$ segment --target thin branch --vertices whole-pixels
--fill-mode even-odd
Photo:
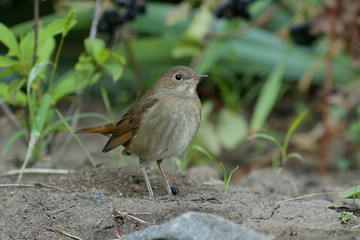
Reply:
[[[38,0],[34,0],[34,39],[34,46],[33,57],[33,61],[32,65],[34,66],[36,64],[37,58],[37,50],[38,38],[39,20],[39,2]]]
[[[35,168],[32,168],[28,169],[24,169],[22,172],[21,169],[17,169],[8,171],[3,174],[0,175],[1,176],[7,176],[19,174],[20,172],[34,174],[68,174],[74,172],[73,170],[59,169],[51,169]]]
[[[321,193],[318,193],[310,194],[298,197],[282,200],[277,202],[278,203],[282,203],[290,201],[299,200],[306,198],[311,197],[322,195],[336,195],[340,193],[338,192],[325,192]]]
[[[35,185],[33,184],[0,184],[0,187],[35,187]]]
[[[100,16],[101,4],[101,0],[96,0],[96,2],[94,14],[92,22],[91,29],[89,37],[90,42],[91,41],[95,39],[97,34],[97,28]]]
[[[59,233],[71,238],[78,240],[82,240],[83,239],[74,235],[72,235],[61,230],[55,229],[50,227],[44,226],[42,227],[50,231]]]

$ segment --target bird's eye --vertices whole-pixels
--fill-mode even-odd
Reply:
[[[182,79],[182,75],[180,74],[176,74],[175,77],[176,80],[181,80]]]

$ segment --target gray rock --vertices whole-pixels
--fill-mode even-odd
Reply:
[[[121,238],[123,240],[153,240],[157,239],[166,240],[218,240],[270,240],[274,237],[264,235],[242,226],[231,221],[212,214],[192,212],[189,212],[161,225],[149,227],[141,231],[132,233]]]

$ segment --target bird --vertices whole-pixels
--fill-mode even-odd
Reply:
[[[109,139],[101,152],[106,153],[121,145],[124,147],[122,154],[127,155],[133,154],[137,156],[142,170],[149,193],[149,198],[156,201],[160,199],[169,198],[175,198],[161,165],[163,160],[182,153],[191,142],[198,130],[201,120],[201,102],[196,90],[199,80],[209,75],[199,75],[191,68],[184,66],[176,66],[170,68],[160,75],[160,76],[151,88],[144,93],[140,98],[123,116],[120,120],[101,126],[86,128],[78,130],[75,133],[99,133],[109,137]],[[146,163],[152,161],[156,161],[167,190],[167,195],[157,198],[154,195],[149,178],[146,171]]]

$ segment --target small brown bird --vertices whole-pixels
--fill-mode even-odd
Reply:
[[[107,152],[121,145],[125,147],[123,154],[127,155],[134,154],[139,157],[142,169],[149,193],[151,199],[155,200],[153,192],[145,167],[147,161],[156,161],[165,182],[168,193],[165,197],[174,197],[167,179],[161,166],[161,162],[166,158],[181,154],[190,143],[197,131],[201,120],[201,103],[196,91],[198,81],[202,78],[207,77],[207,75],[198,75],[195,71],[188,67],[182,66],[176,66],[169,69],[162,74],[155,83],[126,113],[121,120],[102,126],[78,130],[77,133],[100,133],[110,138],[101,152]]]

